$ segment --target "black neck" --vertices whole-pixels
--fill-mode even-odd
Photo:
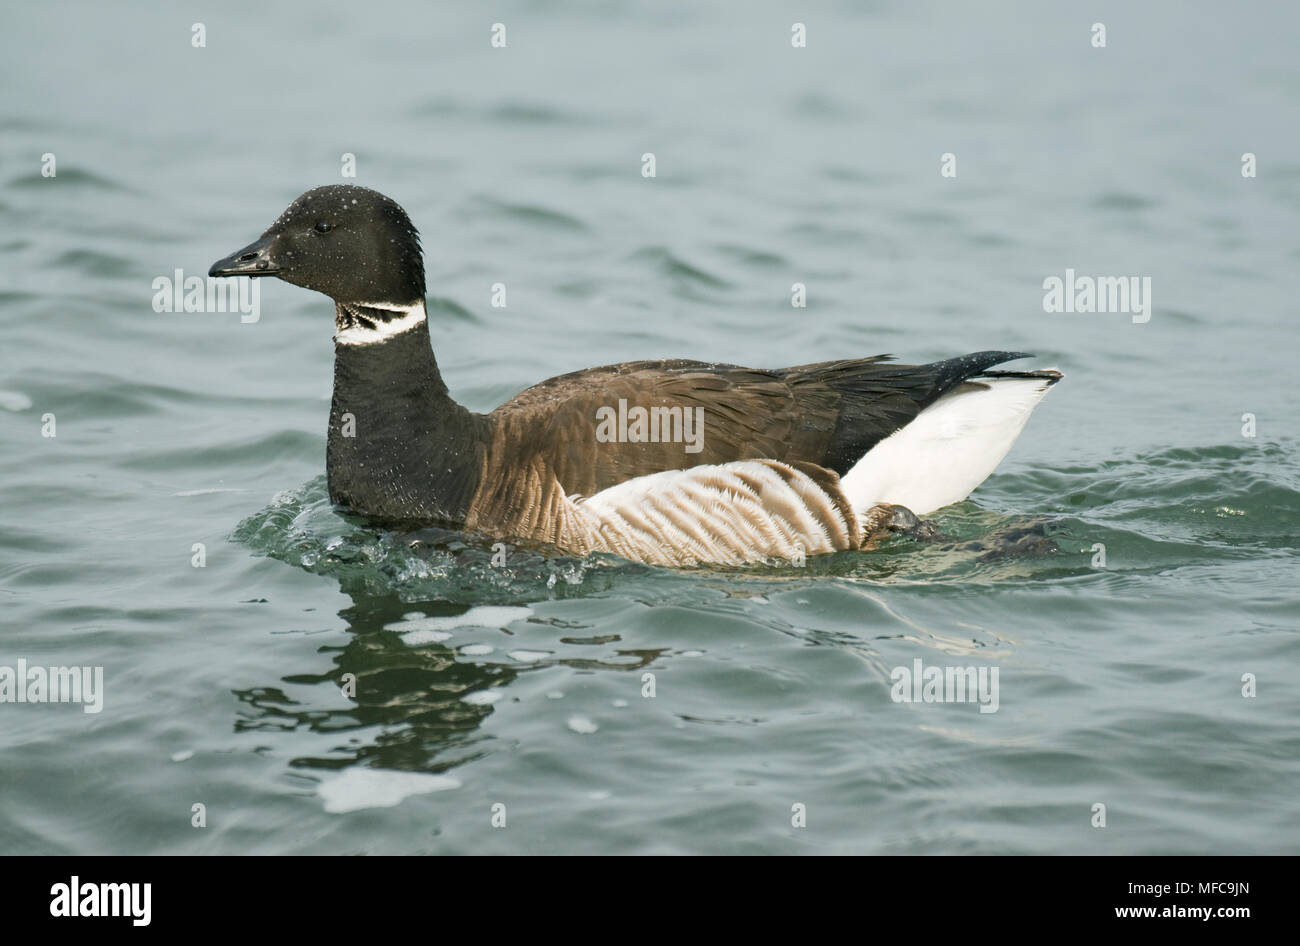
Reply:
[[[431,346],[427,323],[423,322],[383,341],[366,344],[336,344],[334,382],[327,448],[327,474],[331,501],[384,521],[432,523],[454,527],[462,524],[479,483],[490,421],[485,416],[473,414],[454,401],[440,375]]]

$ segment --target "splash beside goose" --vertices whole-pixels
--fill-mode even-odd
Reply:
[[[864,548],[887,527],[899,505],[920,516],[965,499],[1005,457],[1038,401],[1063,376],[1055,370],[1007,371],[996,367],[1028,354],[988,350],[925,365],[898,365],[882,355],[769,370],[685,360],[639,361],[583,370],[542,381],[488,414],[471,413],[452,399],[435,363],[424,304],[425,278],[419,235],[401,206],[372,189],[333,184],[303,193],[255,242],[212,265],[209,276],[272,276],[329,295],[335,302],[335,371],[327,450],[327,472],[331,501],[384,522],[436,524],[510,540],[545,544],[568,553],[610,552],[632,560],[665,565],[736,564]],[[638,408],[671,431],[665,437],[601,437],[600,419],[616,406]],[[695,450],[685,451],[676,426],[688,410],[704,424]]]

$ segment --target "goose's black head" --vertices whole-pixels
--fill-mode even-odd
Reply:
[[[211,265],[208,276],[275,276],[287,282],[324,293],[340,303],[409,305],[423,299],[425,288],[423,263],[419,235],[405,211],[393,200],[371,189],[353,185],[328,185],[309,190],[296,199],[256,241]]]

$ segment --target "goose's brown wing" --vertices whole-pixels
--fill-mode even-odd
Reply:
[[[565,374],[534,385],[491,413],[495,433],[489,452],[489,468],[550,470],[567,494],[589,495],[629,479],[654,472],[745,459],[765,459],[816,464],[843,474],[880,440],[905,425],[944,392],[993,365],[1022,355],[1006,352],[983,352],[922,366],[892,364],[887,356],[826,362],[770,371],[685,360],[631,362]],[[699,452],[687,452],[684,442],[603,442],[598,436],[602,407],[618,413],[621,401],[631,408],[704,409]]]

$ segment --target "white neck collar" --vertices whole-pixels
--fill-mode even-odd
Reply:
[[[373,328],[355,324],[336,333],[334,340],[336,344],[349,345],[366,345],[380,343],[412,329],[425,322],[427,318],[424,300],[420,300],[410,305],[397,305],[390,303],[354,303],[350,305],[366,309],[377,309],[400,314],[386,321],[375,321]]]

